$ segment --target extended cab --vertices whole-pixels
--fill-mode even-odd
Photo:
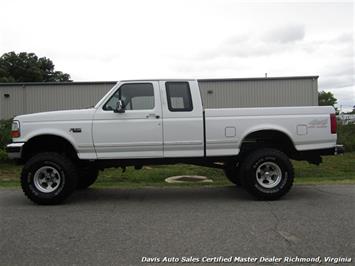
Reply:
[[[140,80],[118,82],[93,108],[74,110],[39,113],[18,116],[14,118],[12,129],[13,142],[7,146],[8,156],[24,164],[21,176],[21,184],[24,192],[29,199],[40,204],[56,204],[68,197],[77,188],[86,188],[95,182],[99,171],[107,167],[119,167],[134,166],[139,169],[146,164],[161,164],[186,163],[223,168],[228,179],[235,184],[243,187],[257,198],[270,200],[279,198],[288,192],[293,183],[294,173],[290,159],[307,161],[317,164],[321,163],[321,156],[342,152],[342,147],[336,145],[336,121],[334,108],[325,106],[204,109],[197,80]]]

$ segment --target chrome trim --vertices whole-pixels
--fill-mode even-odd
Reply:
[[[26,143],[11,143],[6,146],[6,151],[8,155],[8,158],[13,159],[20,159],[22,155],[22,153],[23,145]]]

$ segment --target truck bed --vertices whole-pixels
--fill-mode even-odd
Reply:
[[[324,149],[333,147],[336,140],[336,134],[331,134],[330,125],[330,113],[334,113],[334,108],[327,106],[314,106],[310,107],[285,107],[255,108],[231,108],[205,109],[206,147],[206,156],[215,156],[239,153],[240,142],[247,137],[250,132],[272,130],[282,132],[292,140],[297,151]]]

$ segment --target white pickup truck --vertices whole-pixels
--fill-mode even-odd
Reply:
[[[222,168],[230,181],[244,188],[257,198],[268,200],[278,199],[289,191],[293,183],[294,173],[290,159],[307,161],[311,163],[320,164],[322,155],[336,154],[343,152],[343,147],[336,145],[336,120],[334,107],[315,106],[303,107],[228,108],[216,109],[204,109],[197,80],[135,80],[118,82],[93,108],[39,113],[18,116],[13,119],[12,134],[13,142],[6,147],[9,156],[24,164],[21,176],[21,184],[26,197],[39,204],[56,204],[62,202],[77,188],[87,188],[96,181],[99,170],[109,167],[119,167],[134,166],[139,169],[146,164],[162,164],[187,163]]]

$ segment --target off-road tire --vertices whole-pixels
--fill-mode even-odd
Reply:
[[[293,167],[287,155],[279,150],[270,148],[262,148],[262,149],[251,151],[245,158],[241,164],[240,172],[241,176],[242,186],[251,194],[258,199],[263,200],[275,200],[285,195],[292,187],[294,178],[294,172]],[[279,171],[263,171],[261,167],[268,167],[268,165],[278,170]],[[268,183],[262,182],[264,176],[265,176],[272,182]],[[271,174],[271,179],[270,179],[270,173],[279,172],[279,175],[275,174],[276,175]],[[273,178],[279,181],[274,183],[272,185]],[[265,182],[269,182],[269,181],[264,179]],[[275,177],[279,176],[279,178]]]
[[[45,205],[52,205],[61,203],[69,196],[70,196],[77,186],[77,171],[75,166],[71,160],[63,155],[53,152],[43,152],[35,155],[27,161],[23,168],[21,175],[21,186],[24,193],[30,200],[38,204]],[[56,170],[60,177],[59,179],[58,186],[53,192],[43,192],[39,190],[38,181],[35,185],[36,174],[42,168],[47,168],[45,167],[51,168]]]

